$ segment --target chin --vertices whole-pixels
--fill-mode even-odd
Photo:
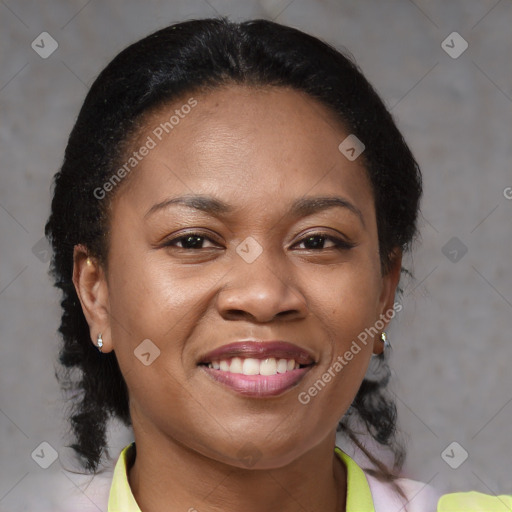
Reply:
[[[284,467],[291,463],[310,448],[306,440],[287,438],[283,444],[276,445],[275,439],[273,443],[269,443],[269,438],[272,439],[272,434],[264,436],[246,437],[248,441],[241,441],[236,443],[237,448],[233,449],[233,441],[230,440],[226,450],[218,453],[212,457],[229,465],[243,469],[268,470]]]

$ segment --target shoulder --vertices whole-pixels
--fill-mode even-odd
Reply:
[[[395,485],[400,488],[405,497],[401,496],[397,491],[394,485],[388,482],[383,482],[368,474],[366,474],[374,502],[375,512],[436,512],[440,493],[433,487],[425,483],[405,478],[399,478],[394,481]]]
[[[508,495],[493,496],[473,491],[468,492],[461,492],[446,494],[441,497],[439,501],[437,512],[512,512],[512,496]]]
[[[493,496],[474,491],[450,493],[442,495],[431,486],[427,484],[413,480],[401,478],[394,481],[400,487],[405,495],[406,499],[398,495],[392,485],[380,481],[367,473],[367,478],[374,501],[375,512],[508,512],[512,512],[512,495]]]
[[[98,512],[98,510],[106,511],[108,506],[108,501],[109,493],[112,481],[112,471],[106,471],[103,473],[89,476],[79,475],[81,479],[77,479],[77,475],[71,475],[75,478],[67,487],[66,500],[63,504],[62,512],[69,512],[79,510],[82,512]]]
[[[23,501],[23,507],[15,510],[29,510],[33,512],[95,512],[107,510],[108,499],[112,476],[111,471],[95,475],[79,474],[61,469],[50,472],[47,470],[38,474],[30,475],[29,490],[26,494]]]

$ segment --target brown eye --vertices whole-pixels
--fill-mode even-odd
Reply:
[[[311,234],[301,240],[298,245],[304,244],[306,250],[320,250],[333,248],[341,250],[352,249],[354,245],[339,238],[328,235],[324,233],[319,233],[315,234]],[[331,244],[327,247],[325,247],[326,242],[327,243]]]
[[[170,247],[176,247],[182,249],[200,249],[212,247],[216,245],[210,238],[200,233],[188,233],[188,234],[177,237],[166,242],[163,246]],[[208,247],[202,247],[206,241],[211,243],[212,245]]]

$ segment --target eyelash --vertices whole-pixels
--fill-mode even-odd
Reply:
[[[319,249],[303,249],[315,252],[330,249],[335,249],[341,251],[352,249],[356,244],[351,243],[323,232],[316,232],[309,234],[294,244],[296,245],[305,241],[311,238],[321,238],[333,242],[334,247],[323,248]],[[179,242],[191,237],[195,237],[205,239],[215,243],[213,239],[205,234],[200,232],[191,232],[184,235],[171,239],[164,243],[164,247],[175,247],[175,243]],[[193,248],[177,247],[178,249],[195,251],[205,249],[203,248],[195,249]]]

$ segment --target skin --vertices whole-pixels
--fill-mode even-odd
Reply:
[[[382,276],[372,189],[361,158],[349,162],[337,148],[348,133],[328,109],[302,93],[290,89],[227,86],[206,94],[193,94],[198,104],[140,163],[116,193],[111,202],[108,271],[81,246],[74,247],[74,282],[95,344],[98,332],[103,333],[103,352],[115,351],[129,390],[131,415],[137,448],[136,463],[127,471],[132,492],[143,512],[170,510],[231,511],[345,510],[346,470],[334,453],[336,425],[356,395],[372,355],[382,352],[382,342],[375,336],[306,406],[298,402],[298,394],[309,389],[349,348],[358,335],[393,307],[402,256],[397,250],[390,271]],[[280,395],[264,399],[244,396],[214,381],[197,366],[198,359],[212,349],[243,338],[290,341],[312,352],[317,363],[296,386]],[[185,194],[210,195],[232,206],[232,213],[212,214],[176,204],[146,215],[155,204]],[[290,214],[291,202],[303,197],[340,196],[361,213],[339,206],[297,217]],[[156,126],[186,102],[182,100],[148,115],[133,148],[138,148]],[[160,349],[160,355],[147,367],[134,356],[134,349],[147,338]],[[249,264],[235,250],[249,235],[259,242],[263,253]],[[207,237],[195,248],[186,248],[179,236],[199,231]],[[329,238],[307,239],[319,231],[354,245],[337,249]],[[242,456],[252,454],[251,466]]]

